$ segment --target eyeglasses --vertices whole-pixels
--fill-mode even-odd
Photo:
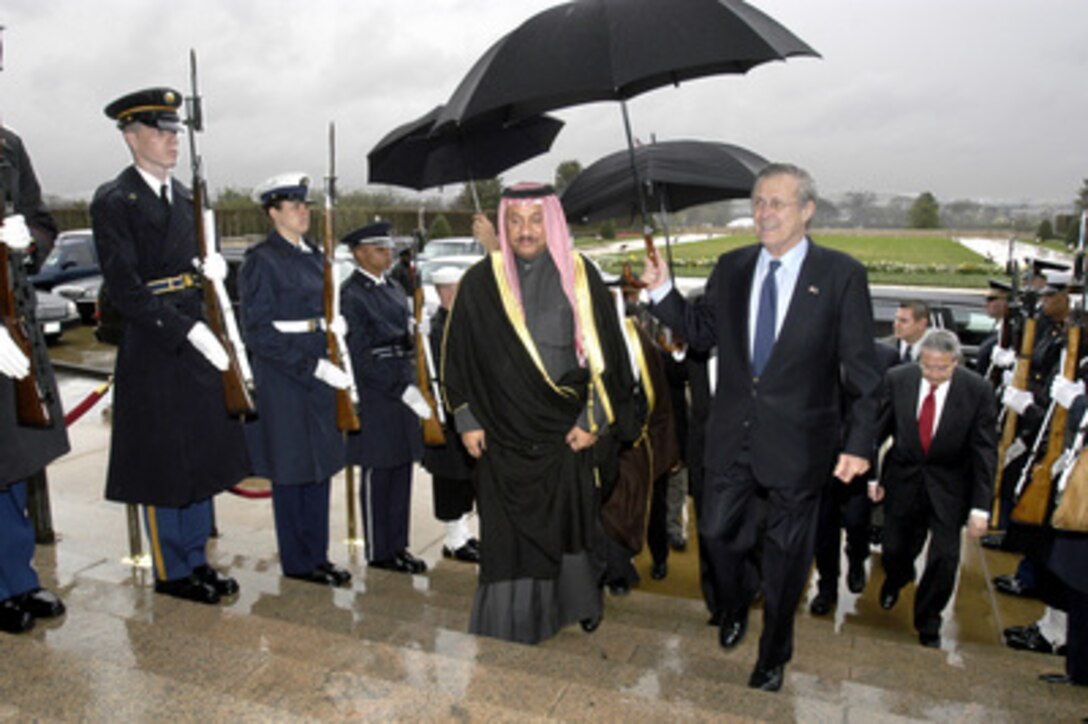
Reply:
[[[797,205],[796,202],[785,201],[775,198],[769,199],[757,198],[752,200],[752,206],[753,210],[758,211],[766,208],[776,213],[781,211],[791,206]]]

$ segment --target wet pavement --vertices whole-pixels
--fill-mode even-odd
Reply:
[[[642,585],[626,597],[607,596],[604,623],[592,636],[575,627],[534,648],[466,634],[475,580],[475,567],[441,559],[442,527],[432,516],[429,476],[418,469],[414,481],[411,547],[432,566],[427,575],[409,576],[365,568],[359,548],[348,543],[344,475],[333,480],[330,557],[356,574],[351,588],[333,590],[280,577],[269,501],[222,495],[216,500],[219,537],[210,545],[211,562],[240,580],[241,594],[219,606],[202,606],[153,594],[149,569],[123,563],[129,552],[125,508],[101,499],[109,443],[108,396],[71,428],[72,451],[48,469],[57,544],[39,547],[35,562],[45,582],[68,602],[68,615],[19,636],[0,635],[0,720],[357,720],[361,719],[530,721],[539,720],[668,721],[1078,721],[1088,715],[1088,690],[1042,684],[1037,674],[1063,668],[1059,657],[1012,651],[998,644],[1002,626],[1033,623],[1043,609],[1038,601],[989,595],[981,558],[992,576],[1014,570],[1016,557],[966,544],[956,598],[946,611],[940,650],[921,648],[910,623],[913,587],[905,589],[895,610],[879,608],[879,554],[871,557],[870,583],[860,597],[841,587],[837,610],[823,619],[798,611],[795,652],[781,693],[751,691],[744,686],[755,659],[761,616],[753,614],[749,634],[735,650],[722,651],[698,595],[696,546],[671,554],[668,579],[651,581],[646,556],[639,557]],[[66,410],[98,386],[100,379],[66,372],[58,376]],[[91,364],[100,349],[69,350],[63,342],[50,350],[79,364]]]

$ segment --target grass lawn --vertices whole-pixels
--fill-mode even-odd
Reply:
[[[867,266],[871,283],[958,287],[986,287],[988,277],[1002,275],[1001,269],[949,238],[933,236],[846,235],[822,234],[816,237],[817,243],[849,254]],[[677,273],[684,276],[707,276],[721,253],[757,242],[754,234],[742,234],[673,246],[672,254]],[[642,259],[641,247],[635,246],[635,251],[620,255],[605,255],[598,258],[605,269],[615,272],[621,268],[624,260],[630,260],[636,269],[641,267]]]

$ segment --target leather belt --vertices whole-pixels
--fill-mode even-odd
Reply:
[[[184,273],[175,276],[156,279],[146,282],[146,286],[153,294],[158,295],[172,293],[194,288],[201,288],[202,284],[201,278],[194,274],[188,273]]]
[[[315,318],[313,319],[289,320],[276,320],[272,322],[273,327],[279,332],[289,334],[298,334],[324,331],[324,318]]]

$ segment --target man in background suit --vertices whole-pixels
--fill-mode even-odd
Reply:
[[[924,572],[915,599],[914,621],[922,646],[940,647],[941,612],[951,597],[960,560],[961,531],[966,521],[971,537],[981,536],[987,531],[996,461],[996,422],[995,403],[990,385],[980,376],[960,366],[961,348],[955,334],[947,330],[933,330],[920,343],[919,364],[896,367],[886,375],[878,439],[894,436],[894,444],[885,456],[880,484],[873,486],[872,496],[876,501],[887,495],[882,562],[886,575],[879,599],[883,609],[893,608],[901,588],[915,578],[914,563],[929,536],[930,543]]]
[[[702,300],[690,304],[672,288],[662,258],[648,259],[644,280],[651,291],[652,312],[695,348],[718,347],[718,387],[707,426],[706,475],[699,525],[705,535],[713,573],[716,603],[722,612],[719,639],[724,648],[735,648],[746,632],[749,607],[761,578],[765,598],[764,623],[756,666],[748,682],[750,687],[776,692],[782,685],[785,664],[792,657],[793,619],[812,563],[817,510],[823,485],[831,473],[845,483],[868,470],[880,384],[874,352],[871,303],[864,266],[844,254],[814,245],[805,232],[816,210],[815,187],[809,174],[796,166],[772,163],[759,174],[751,197],[759,243],[722,255],[710,277]],[[758,573],[748,556],[762,538],[762,551]]]

